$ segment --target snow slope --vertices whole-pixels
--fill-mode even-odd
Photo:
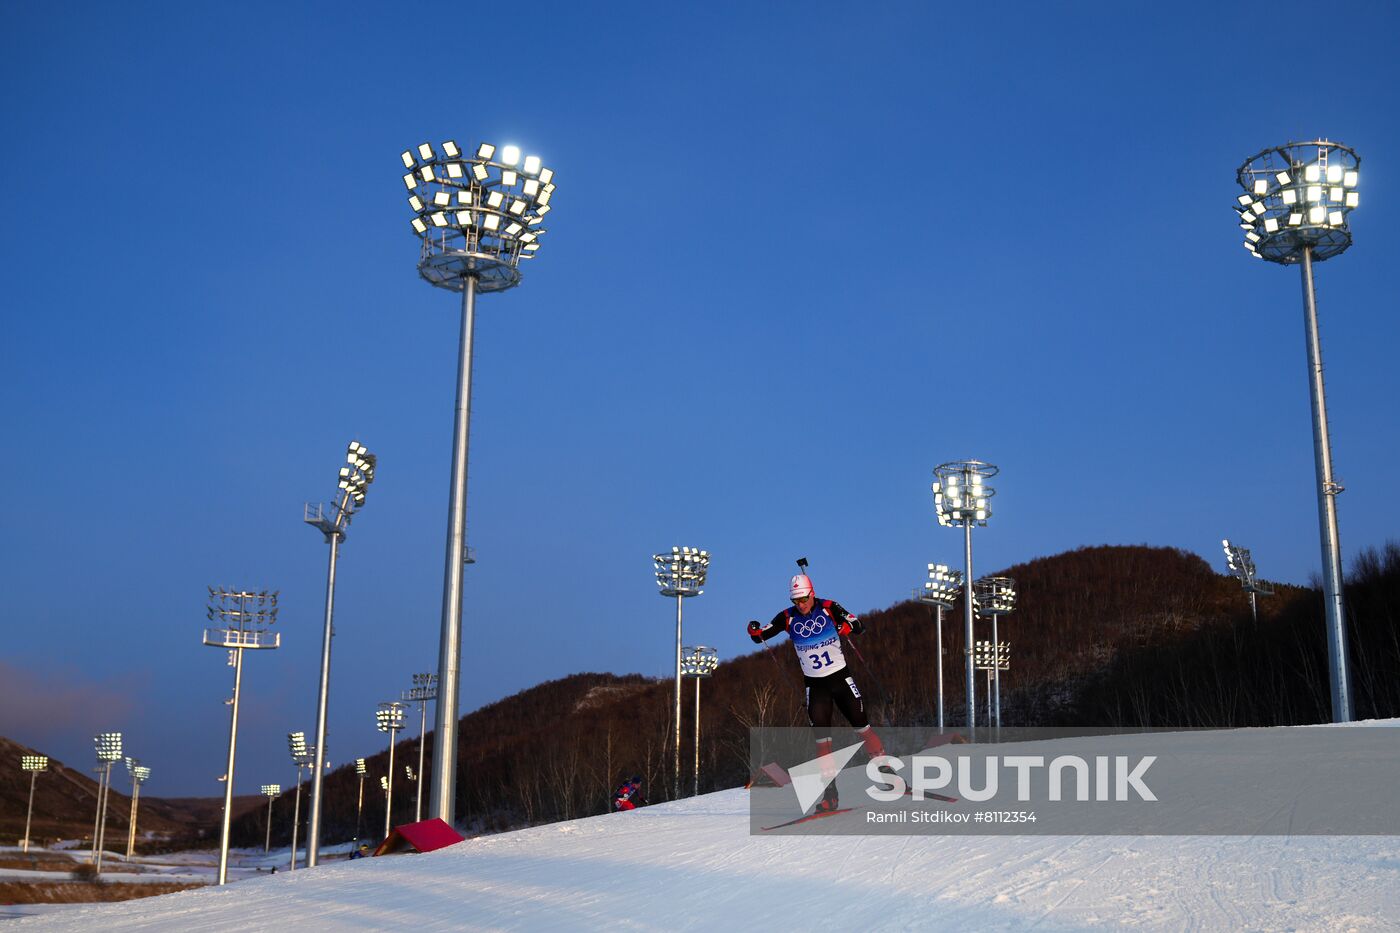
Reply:
[[[5,930],[267,930],[290,926],[315,930],[600,929],[899,929],[1058,930],[1097,926],[1222,930],[1400,930],[1400,839],[1393,837],[910,837],[750,836],[746,790],[730,790],[684,801],[476,839],[430,854],[327,863],[315,869],[256,877],[230,885],[117,904],[75,908],[5,923]]]

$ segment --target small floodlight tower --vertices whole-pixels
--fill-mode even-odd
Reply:
[[[346,464],[338,470],[338,502],[328,508],[319,503],[304,505],[304,521],[322,532],[329,547],[329,561],[326,592],[321,663],[311,787],[307,843],[307,867],[315,867],[318,860],[321,816],[322,791],[326,742],[328,699],[337,559],[340,545],[345,540],[352,517],[365,504],[368,486],[374,481],[377,457],[353,439],[347,447]]]
[[[426,725],[426,704],[437,699],[437,692],[438,675],[430,672],[421,672],[412,675],[413,686],[401,694],[401,700],[406,703],[418,702],[420,706],[420,723],[419,756],[416,783],[417,783],[415,814],[415,822],[422,821],[423,786],[425,782],[422,778],[423,773]]]
[[[379,703],[376,712],[376,723],[378,730],[389,735],[389,750],[388,777],[385,783],[386,799],[386,807],[384,837],[387,838],[391,830],[392,781],[393,774],[396,733],[404,727],[404,705],[398,702]]]
[[[964,581],[974,580],[972,569],[972,527],[977,526],[985,527],[991,515],[989,503],[996,491],[984,482],[999,472],[996,466],[976,460],[946,462],[934,469],[935,481],[932,486],[936,514],[940,526],[962,527],[964,531]],[[972,586],[963,586],[964,620],[966,713],[968,731],[975,730],[976,722],[975,710],[974,635],[974,594]]]
[[[111,784],[111,769],[113,764],[122,758],[122,734],[118,732],[100,733],[94,737],[95,750],[101,769],[101,775],[99,785],[97,822],[95,827],[93,860],[97,873],[100,875],[105,838],[106,810]]]
[[[127,756],[125,763],[133,784],[133,791],[129,819],[128,843],[125,857],[129,861],[133,856],[136,833],[138,808],[140,788],[150,776],[151,769],[140,764],[139,760]]]
[[[209,596],[207,619],[215,625],[203,631],[203,644],[227,649],[234,672],[233,694],[230,702],[231,714],[222,817],[218,885],[227,883],[228,852],[231,827],[234,776],[243,654],[245,649],[271,650],[280,646],[280,634],[271,632],[269,627],[276,622],[278,610],[278,592],[207,587]]]
[[[361,756],[355,760],[356,773],[359,779],[357,803],[357,819],[355,839],[357,844],[361,838],[362,828],[363,796],[364,782],[367,772],[366,760]]]
[[[694,783],[693,795],[698,796],[699,790],[700,744],[700,718],[701,680],[712,676],[718,665],[717,649],[706,646],[686,647],[682,665],[682,676],[695,679],[694,769],[693,774]]]
[[[1352,243],[1348,220],[1351,211],[1359,205],[1359,155],[1349,147],[1323,139],[1271,147],[1248,158],[1237,171],[1237,181],[1245,192],[1237,197],[1238,220],[1245,231],[1244,247],[1255,257],[1283,265],[1300,265],[1303,297],[1323,573],[1333,722],[1352,720],[1350,680],[1346,641],[1342,575],[1336,497],[1344,488],[1334,479],[1312,265],[1342,254]]]
[[[294,814],[292,830],[289,871],[295,871],[299,826],[300,820],[299,809],[302,781],[302,769],[311,767],[314,761],[315,750],[307,744],[304,731],[288,732],[288,743],[290,756],[297,769],[297,782],[294,806]]]
[[[979,615],[992,618],[992,643],[1001,649],[998,633],[998,618],[1014,611],[1017,596],[1014,579],[1007,577],[988,576],[974,582],[974,597]],[[994,690],[992,707],[988,718],[1000,729],[1001,721],[999,674],[1002,668],[999,664],[990,668]]]
[[[1249,549],[1234,545],[1227,539],[1223,539],[1222,543],[1229,573],[1239,579],[1243,589],[1249,597],[1253,622],[1258,623],[1256,595],[1272,595],[1274,591],[1266,584],[1259,582],[1256,576],[1256,569]]]
[[[1010,645],[1005,643],[996,643],[990,640],[980,640],[975,643],[974,656],[976,669],[986,671],[986,678],[988,706],[988,726],[993,726],[992,717],[993,704],[992,697],[994,679],[999,671],[1009,669],[1009,659]]]
[[[48,756],[34,755],[21,755],[21,770],[31,774],[31,784],[29,794],[24,836],[22,846],[22,853],[28,853],[30,841],[30,830],[35,786],[35,782],[39,773],[47,771],[48,765]]]
[[[439,660],[439,695],[437,707],[430,815],[454,823],[454,811],[463,567],[470,560],[466,542],[466,502],[472,359],[476,294],[503,291],[520,284],[519,262],[536,256],[555,187],[553,170],[543,166],[538,156],[523,156],[517,146],[482,143],[472,152],[464,152],[450,139],[436,149],[427,142],[400,153],[413,233],[420,239],[418,274],[433,286],[462,293],[454,435]]]
[[[944,702],[942,628],[943,610],[954,608],[962,588],[963,576],[961,571],[952,570],[946,565],[929,563],[927,567],[928,577],[921,589],[914,592],[915,598],[936,608],[936,631],[935,658],[937,703],[937,724],[940,734],[945,728]]]
[[[682,603],[684,598],[701,595],[706,581],[710,557],[708,551],[690,547],[672,547],[670,554],[658,553],[653,555],[654,570],[660,596],[676,598],[675,684],[674,689],[674,767],[673,799],[678,799],[680,794],[680,755],[682,654]]]
[[[273,804],[275,800],[281,793],[281,789],[280,784],[266,784],[261,786],[261,793],[268,797],[268,810],[265,843],[265,854],[270,852],[270,834],[273,811]]]

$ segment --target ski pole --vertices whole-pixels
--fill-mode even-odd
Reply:
[[[886,714],[888,717],[889,705],[888,694],[873,669],[855,644],[854,639],[847,638],[843,640],[852,650],[870,675],[881,695],[881,701],[886,710]]]

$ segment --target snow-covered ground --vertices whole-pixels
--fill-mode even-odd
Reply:
[[[1400,930],[1400,840],[1395,837],[1110,837],[1090,836],[866,837],[749,835],[747,791],[731,790],[673,803],[476,839],[434,853],[326,863],[314,870],[255,875],[236,884],[110,905],[69,907],[5,924],[6,929],[219,931],[276,929],[294,923],[298,929],[669,929],[788,930],[812,927],[839,930],[896,929],[1061,930],[1095,926],[1220,930]]]

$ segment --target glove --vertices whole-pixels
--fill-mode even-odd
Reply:
[[[762,644],[762,625],[756,620],[751,620],[748,624],[747,631],[752,641],[758,644]]]
[[[851,635],[853,630],[851,624],[843,619],[837,622],[837,630],[840,636],[847,636]]]

